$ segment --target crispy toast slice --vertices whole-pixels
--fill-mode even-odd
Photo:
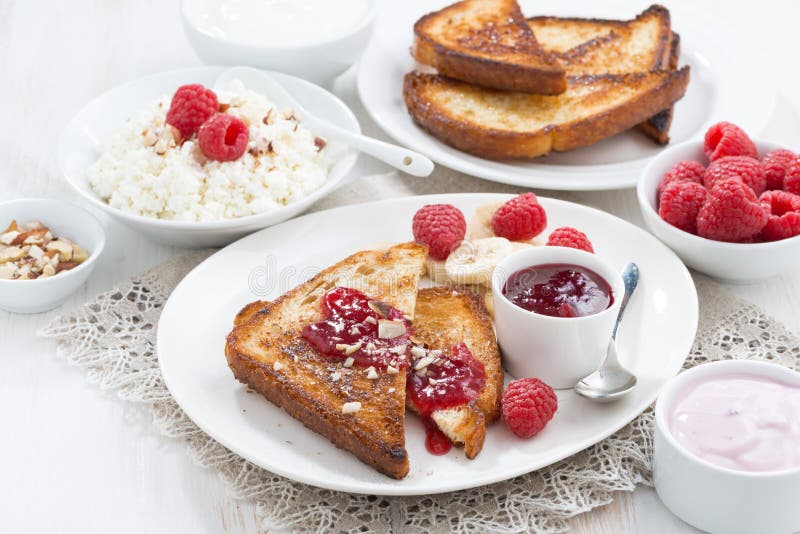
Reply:
[[[564,68],[555,56],[541,48],[515,0],[463,0],[438,11],[426,15],[417,21],[414,27],[415,40],[411,52],[418,62],[436,68],[441,75],[481,86],[504,90],[543,94],[559,94],[566,90],[567,82]]]
[[[528,19],[528,23],[543,47],[557,54],[571,76],[590,74],[619,74],[657,70],[673,70],[677,68],[679,52],[679,37],[672,32],[669,10],[661,6],[653,5],[635,18],[627,21],[614,20],[550,17],[535,17]],[[661,145],[669,142],[669,132],[673,111],[671,106],[639,124],[638,128]]]
[[[689,80],[689,68],[685,67],[679,70],[619,75],[600,75],[571,78],[568,89],[564,94],[552,96],[502,92],[478,87],[432,74],[413,72],[406,74],[404,81],[404,96],[408,110],[415,122],[440,140],[458,149],[481,157],[493,159],[525,159],[537,157],[553,151],[565,151],[589,145],[628,129],[671,105],[683,96]]]
[[[300,336],[305,325],[322,320],[321,297],[330,289],[339,286],[356,288],[372,298],[391,304],[409,317],[413,316],[419,279],[427,253],[427,247],[407,242],[382,251],[365,251],[354,254],[286,293],[273,302],[250,303],[237,315],[234,328],[228,336],[225,351],[228,363],[236,378],[339,447],[352,453],[365,463],[393,478],[404,478],[409,469],[404,430],[405,396],[405,373],[392,374],[381,371],[376,379],[369,379],[362,368],[344,368],[343,362],[323,356]],[[346,403],[361,403],[357,411],[349,413]]]
[[[500,415],[500,401],[503,385],[503,374],[499,352],[492,322],[481,297],[466,288],[440,286],[419,290],[417,297],[414,324],[415,337],[430,347],[443,349],[447,355],[449,348],[460,342],[466,343],[475,358],[483,364],[487,382],[477,399],[465,405],[436,411],[430,416],[436,425],[455,445],[464,447],[465,455],[472,460],[481,450],[486,434],[486,425],[498,419]],[[417,412],[408,396],[405,404],[409,410]]]

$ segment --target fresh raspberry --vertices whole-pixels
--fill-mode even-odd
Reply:
[[[707,191],[703,185],[693,182],[673,182],[666,187],[660,197],[658,215],[668,223],[682,230],[697,235],[697,217],[707,197]]]
[[[550,235],[546,244],[548,246],[557,246],[573,248],[583,250],[587,252],[594,253],[593,247],[586,234],[572,227],[561,227],[553,231]]]
[[[714,188],[715,184],[721,181],[732,179],[738,179],[753,190],[756,195],[763,193],[766,187],[766,179],[764,169],[762,165],[758,160],[745,156],[728,156],[716,160],[709,165],[704,175],[704,182],[707,189],[710,190]]]
[[[800,235],[800,196],[782,191],[768,191],[761,195],[760,202],[769,212],[769,218],[761,233],[761,238],[765,241],[775,241]]]
[[[786,169],[783,186],[783,189],[787,192],[800,195],[800,156],[796,156],[790,163]]]
[[[466,220],[462,212],[454,206],[449,204],[433,204],[424,206],[413,216],[412,228],[415,241],[428,245],[429,249],[429,255],[433,258],[439,260],[445,260],[452,251],[459,245],[466,235]]]
[[[498,236],[514,241],[520,241],[529,240],[541,233],[545,229],[547,222],[546,214],[534,193],[524,193],[513,198],[499,207],[492,217],[491,222],[494,233]]]
[[[534,436],[540,432],[552,418],[557,410],[558,400],[552,388],[537,378],[525,378],[511,381],[506,387],[502,395],[502,415],[509,427],[518,437],[529,438]]]
[[[726,156],[748,156],[754,158],[758,158],[758,152],[756,146],[746,133],[739,127],[731,123],[725,122],[720,122],[710,127],[705,135],[704,151],[710,162]]]
[[[199,130],[202,125],[218,111],[219,107],[217,96],[213,91],[199,84],[192,84],[179,87],[173,96],[166,117],[166,122],[179,130],[184,138],[188,138]]]
[[[687,181],[702,184],[705,171],[705,167],[698,162],[689,160],[690,161],[682,161],[676,164],[666,172],[659,185],[657,191],[659,197],[665,188],[670,184],[674,182],[683,182]]]
[[[765,171],[766,183],[766,190],[781,190],[784,186],[784,178],[788,167],[794,160],[796,156],[791,151],[784,149],[777,149],[766,154],[762,160],[762,165]]]
[[[220,161],[232,161],[238,159],[245,152],[249,139],[249,130],[246,124],[240,119],[231,115],[223,114],[217,114],[203,124],[198,132],[198,141],[200,149],[208,159]]]
[[[752,189],[748,187],[738,180],[730,179],[719,182],[709,192],[705,203],[698,214],[697,223],[698,234],[703,237],[714,240],[732,242],[742,242],[753,239],[766,225],[768,217],[768,212],[759,202]]]

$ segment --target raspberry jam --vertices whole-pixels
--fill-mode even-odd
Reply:
[[[538,314],[556,317],[582,317],[596,314],[610,307],[614,302],[613,292],[608,282],[598,274],[582,266],[567,264],[546,264],[526,268],[516,272],[509,277],[503,289],[503,294],[513,303],[521,308]]]
[[[338,287],[327,291],[322,300],[323,320],[305,327],[301,335],[317,350],[328,357],[342,360],[352,357],[357,365],[367,367],[371,366],[384,369],[390,365],[398,369],[407,366],[408,337],[411,333],[411,325],[402,312],[387,304],[371,299],[360,291],[350,288]],[[379,333],[379,323],[386,320],[401,324],[404,329],[402,334],[389,338],[380,338]]]
[[[439,410],[465,404],[477,398],[486,383],[485,371],[482,363],[474,358],[469,348],[463,343],[457,343],[450,352],[449,358],[438,350],[428,350],[416,345],[411,352],[412,362],[409,366],[406,386],[409,397],[426,423],[426,448],[434,455],[446,454],[450,447],[450,442],[430,419],[432,412]]]

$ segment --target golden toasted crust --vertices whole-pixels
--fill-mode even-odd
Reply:
[[[631,72],[644,72],[654,70],[676,70],[679,57],[679,37],[671,31],[670,11],[659,5],[652,5],[634,19],[628,21],[596,19],[548,17],[534,17],[527,20],[542,46],[558,55],[570,75],[605,73],[617,74]],[[638,125],[638,129],[660,144],[668,143],[673,110],[671,106]]]
[[[482,448],[486,433],[486,425],[498,419],[500,415],[500,401],[503,384],[503,374],[499,352],[492,322],[480,296],[465,288],[441,286],[418,291],[414,320],[415,337],[430,347],[444,350],[446,354],[457,343],[464,342],[470,349],[474,357],[482,363],[486,376],[486,383],[478,398],[466,405],[435,412],[431,417],[437,425],[455,444],[464,446],[466,456],[471,459],[477,455]],[[407,398],[407,408],[417,410]]]
[[[337,286],[353,287],[376,299],[389,303],[409,315],[413,314],[419,277],[427,252],[426,247],[411,242],[380,251],[360,252],[326,269],[310,280],[286,293],[273,302],[262,302],[249,304],[237,315],[236,325],[228,336],[225,350],[228,363],[236,378],[246,384],[310,428],[381,472],[394,478],[404,478],[409,468],[404,436],[405,374],[380,373],[377,379],[367,379],[365,369],[344,368],[341,360],[323,357],[300,336],[303,326],[321,319],[320,298],[327,290]],[[354,413],[343,413],[343,405],[349,402],[361,402],[361,408]]]
[[[644,122],[638,125],[639,129],[659,144],[664,145],[670,141],[669,133],[674,114],[674,105],[669,107],[654,115]],[[680,35],[673,32],[669,57],[667,61],[667,68],[674,71],[677,68],[680,54]]]
[[[689,80],[689,68],[685,67],[678,71],[570,78],[569,89],[561,95],[551,96],[500,92],[474,86],[436,75],[413,72],[406,74],[404,81],[404,98],[411,117],[423,128],[442,141],[456,148],[481,157],[495,159],[529,159],[555,151],[564,151],[589,145],[628,129],[671,105],[683,96]]]
[[[565,71],[553,54],[545,51],[539,46],[533,33],[527,24],[515,0],[465,0],[424,16],[414,26],[415,39],[412,54],[418,62],[434,67],[442,75],[490,88],[544,94],[558,94],[564,91],[567,83]]]

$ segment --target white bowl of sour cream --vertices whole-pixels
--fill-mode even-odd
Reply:
[[[705,531],[732,533],[790,533],[800,531],[800,509],[797,504],[800,493],[800,373],[772,363],[730,360],[703,364],[680,374],[668,384],[657,401],[655,419],[654,483],[659,497],[670,510],[686,522]]]
[[[356,62],[369,42],[377,9],[378,0],[181,0],[181,14],[186,34],[196,53],[204,62],[215,65],[247,65],[294,75],[319,84],[328,83]]]

